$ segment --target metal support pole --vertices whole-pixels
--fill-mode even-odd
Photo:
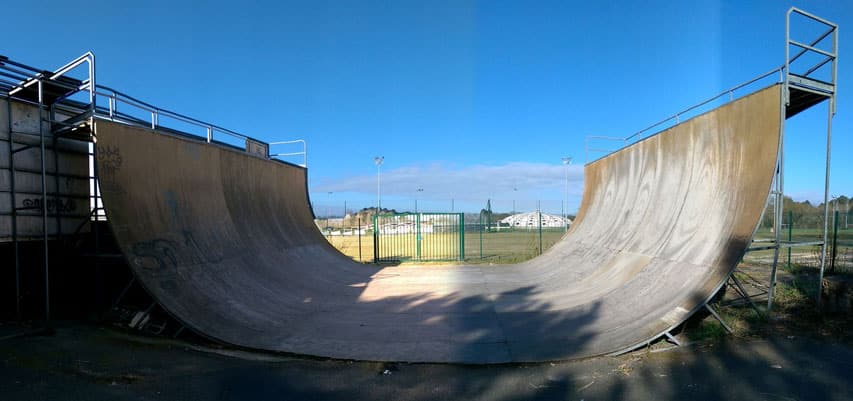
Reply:
[[[50,293],[49,270],[49,244],[47,226],[47,200],[45,143],[44,126],[44,116],[43,81],[39,77],[38,82],[39,123],[39,132],[40,138],[42,201],[42,214],[43,248],[44,256],[43,260],[45,297],[45,322],[50,323]]]
[[[761,311],[758,309],[757,305],[753,302],[751,298],[735,275],[733,273],[730,277],[731,281],[735,284],[736,290],[740,293],[742,297],[746,299],[758,315],[762,315]]]
[[[789,211],[789,215],[788,226],[789,227],[788,234],[788,242],[792,242],[793,219],[793,211]],[[792,251],[791,247],[788,247],[787,252],[787,267],[790,272],[791,266],[791,261]]]
[[[837,253],[837,236],[838,232],[839,212],[836,210],[834,213],[833,226],[833,230],[832,247],[830,265],[830,270],[829,268],[830,273],[835,273],[835,264]]]
[[[99,151],[96,144],[92,148],[92,167],[94,186],[94,194],[95,199],[94,206],[94,219],[91,223],[94,239],[94,252],[96,256],[93,260],[93,265],[96,278],[96,290],[95,292],[96,304],[100,304],[105,297],[104,288],[104,283],[100,260],[97,256],[100,252],[100,239],[99,216],[102,206],[99,207],[100,201],[98,157]],[[97,138],[96,127],[93,117],[90,122],[93,137]]]
[[[373,248],[374,258],[373,256],[374,263],[378,263],[379,259],[379,234],[378,217],[378,213],[375,213],[373,219]]]
[[[54,209],[56,225],[56,238],[60,244],[63,238],[62,233],[62,224],[60,204],[60,187],[59,170],[58,145],[58,136],[52,132],[52,144],[54,167],[54,184],[55,186],[53,195],[55,204]],[[51,107],[51,116],[50,118],[51,122],[55,120],[55,116],[53,114],[53,107]]]
[[[15,167],[14,161],[15,155],[13,143],[13,135],[12,112],[11,101],[7,100],[8,140],[10,175],[11,215],[11,224],[13,247],[13,252],[15,275],[15,306],[16,320],[22,320],[21,305],[21,292],[19,244],[17,234],[17,221]]]
[[[381,166],[384,161],[384,156],[377,156],[373,158],[377,168],[377,205],[376,214],[380,213],[381,209]]]
[[[185,326],[181,325],[181,327],[173,334],[172,338],[174,339],[179,337],[181,335],[185,328]]]
[[[111,309],[115,309],[120,303],[126,294],[130,289],[135,282],[135,276],[132,276],[128,283],[127,284],[113,302],[111,306]]]
[[[89,92],[90,110],[89,112],[93,116],[97,108],[96,105],[97,100],[96,91],[97,87],[96,82],[96,62],[94,53],[90,52],[87,52],[86,55],[88,59],[88,64],[89,82],[88,86]]]
[[[823,241],[820,264],[820,270],[817,295],[817,308],[821,309],[822,293],[822,283],[824,275],[827,250],[828,232],[829,207],[828,202],[829,198],[830,182],[831,148],[832,120],[834,110],[834,97],[830,99],[830,104],[828,108],[827,127],[827,132],[825,178],[824,205],[824,224]]]
[[[676,339],[670,332],[666,332],[665,335],[668,339],[671,342],[677,346],[681,346],[682,345],[681,342]]]
[[[733,330],[725,323],[721,317],[711,306],[706,303],[705,307],[718,321],[724,328],[728,333],[732,334]]]

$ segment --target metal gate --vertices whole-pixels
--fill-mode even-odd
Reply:
[[[374,262],[392,262],[408,260],[427,261],[437,261],[464,260],[464,213],[398,213],[396,214],[381,214],[374,216],[373,226],[374,232]]]

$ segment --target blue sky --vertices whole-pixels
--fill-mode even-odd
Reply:
[[[90,1],[83,7],[74,2],[15,2],[2,6],[7,19],[0,28],[4,40],[0,53],[27,64],[52,69],[91,49],[97,56],[98,81],[149,102],[268,141],[303,138],[308,141],[310,190],[318,211],[368,206],[375,202],[376,169],[372,157],[383,155],[383,206],[412,210],[415,197],[423,209],[449,209],[478,210],[491,197],[495,210],[532,209],[539,200],[548,211],[561,211],[566,171],[559,158],[570,155],[576,162],[569,169],[569,212],[577,208],[581,199],[585,136],[592,135],[626,136],[703,99],[780,65],[784,60],[784,14],[793,4],[841,25],[838,112],[834,122],[832,194],[853,194],[853,114],[847,90],[851,69],[843,56],[853,53],[853,40],[843,35],[853,27],[853,7],[846,1],[784,2],[774,1],[643,2],[545,2],[387,1],[225,2],[140,2]],[[788,122],[786,192],[798,199],[822,200],[826,105],[822,105]]]

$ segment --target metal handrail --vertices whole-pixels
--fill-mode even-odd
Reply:
[[[795,7],[791,7],[786,14],[786,46],[785,50],[786,60],[784,66],[789,74],[793,75],[790,71],[790,64],[806,53],[818,54],[825,57],[806,71],[801,77],[807,77],[828,63],[831,63],[830,82],[833,91],[833,95],[830,99],[830,106],[834,115],[836,106],[835,101],[835,84],[837,81],[837,67],[836,62],[838,54],[838,25],[825,19],[819,17]],[[790,33],[791,17],[794,13],[812,20],[827,27],[825,32],[807,44],[792,39]],[[818,43],[832,34],[832,51],[827,51],[816,47]],[[790,46],[794,46],[800,49],[793,57],[789,57],[790,53]],[[786,73],[784,80],[786,87],[790,84]]]
[[[730,96],[729,101],[733,100],[733,92],[758,81],[778,72],[782,72],[785,66],[781,66],[769,71],[743,83],[739,84],[703,101],[693,105],[668,117],[625,138],[626,141],[638,136],[649,130],[674,119],[678,122],[680,116],[712,102],[726,95]]]
[[[278,153],[274,154],[270,153],[269,157],[275,157],[294,156],[303,155],[303,161],[302,166],[307,168],[307,144],[305,140],[299,139],[297,140],[271,142],[267,144],[271,146],[278,145],[294,144],[301,143],[302,145],[302,151],[300,152]]]
[[[809,52],[825,56],[822,60],[807,70],[803,76],[808,76],[828,63],[836,61],[837,55],[836,49],[831,52],[820,49],[815,46],[830,35],[835,34],[834,50],[837,46],[837,25],[831,22],[799,9],[794,7],[787,11],[786,25],[788,24],[792,13],[798,14],[827,26],[827,30],[808,43],[803,43],[786,38],[786,45],[792,45],[801,49],[789,58],[789,50],[786,46],[786,62],[778,67],[747,81],[725,90],[716,95],[669,116],[624,138],[612,137],[589,136],[586,138],[612,140],[622,140],[624,143],[623,147],[627,146],[627,142],[636,139],[642,139],[643,134],[670,121],[680,122],[681,116],[728,95],[729,101],[733,100],[735,91],[752,84],[776,73],[780,75],[779,82],[788,85],[788,76],[790,72],[790,64]],[[836,81],[836,70],[833,63],[832,86]],[[591,149],[587,147],[586,152],[593,151],[608,151],[599,149]]]
[[[109,119],[116,120],[119,115],[118,108],[119,103],[126,104],[146,112],[150,113],[150,126],[153,130],[160,126],[160,118],[165,117],[206,129],[206,142],[211,143],[214,139],[214,133],[221,133],[236,138],[267,145],[267,158],[286,156],[303,155],[302,167],[307,167],[307,143],[302,139],[290,141],[267,142],[198,119],[158,107],[114,89],[101,85],[97,85],[96,95],[107,97],[109,101],[107,110]],[[269,145],[303,143],[303,148],[302,152],[270,154]]]
[[[57,103],[85,90],[89,95],[89,104],[80,104],[79,109],[85,110],[84,115],[94,118],[102,118],[114,121],[118,120],[133,124],[145,124],[145,120],[117,111],[120,103],[150,114],[150,127],[154,129],[161,127],[159,118],[164,117],[202,128],[206,130],[206,142],[211,143],[214,139],[214,134],[224,134],[234,138],[266,145],[267,157],[303,155],[303,166],[307,166],[307,147],[304,140],[300,140],[269,143],[232,130],[156,106],[109,87],[95,83],[95,57],[92,52],[88,52],[52,72],[41,70],[0,56],[0,75],[15,80],[11,81],[0,79],[0,82],[11,88],[9,94],[0,94],[4,97],[14,97],[14,91],[23,89],[27,82],[50,80],[52,85],[70,90],[72,93],[57,99]],[[79,81],[79,86],[56,80],[84,64],[88,64],[88,78]],[[269,154],[269,145],[278,144],[297,143],[302,142],[302,152],[273,154]],[[100,96],[109,99],[107,108],[97,108],[97,98]],[[21,100],[29,103],[25,98]]]
[[[723,97],[727,95],[729,96],[728,102],[734,100],[734,92],[772,75],[776,73],[780,73],[780,82],[783,78],[785,65],[775,68],[754,78],[729,88],[715,95],[654,123],[626,137],[600,136],[587,136],[586,139],[598,139],[624,142],[623,146],[615,150],[596,149],[586,148],[587,162],[589,161],[588,155],[589,151],[606,152],[613,152],[628,146],[628,141],[643,139],[642,135],[648,131],[674,120],[678,124],[682,116]]]
[[[112,117],[117,111],[117,103],[121,102],[137,108],[147,112],[152,113],[152,128],[156,128],[160,115],[203,128],[216,132],[220,132],[239,139],[247,139],[258,142],[266,143],[255,138],[191,117],[165,109],[158,107],[129,95],[111,88],[98,84],[96,94],[111,99],[109,110]],[[209,135],[208,142],[212,140]]]

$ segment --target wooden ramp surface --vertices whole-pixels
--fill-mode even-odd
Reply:
[[[645,344],[686,319],[721,287],[750,242],[768,196],[776,161],[780,123],[780,87],[775,85],[683,123],[586,166],[584,199],[572,229],[564,239],[538,258],[517,265],[380,267],[355,263],[332,248],[315,227],[309,206],[304,169],[198,141],[105,121],[96,121],[98,173],[108,219],[132,270],[159,303],[185,325],[205,336],[241,347],[345,359],[424,362],[492,363],[573,359],[627,350]]]

